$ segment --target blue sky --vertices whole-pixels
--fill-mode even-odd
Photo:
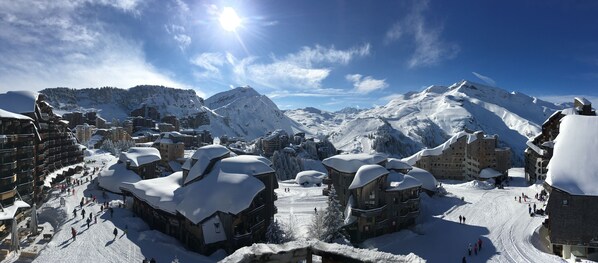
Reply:
[[[58,86],[76,88],[111,86],[127,88],[140,84],[157,84],[180,88],[193,88],[204,98],[232,87],[248,85],[271,98],[283,109],[311,106],[331,110],[347,107],[367,107],[384,104],[394,95],[419,90],[430,85],[449,85],[463,78],[556,101],[569,101],[572,95],[584,95],[594,101],[598,94],[598,4],[593,1],[276,1],[93,0],[57,0],[53,1],[0,1],[0,91],[19,89],[39,90]],[[224,30],[218,19],[226,7],[233,8],[241,19],[241,25],[232,32]]]

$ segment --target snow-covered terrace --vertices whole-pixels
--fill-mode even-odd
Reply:
[[[362,187],[380,177],[389,173],[385,168],[376,164],[371,165],[364,165],[359,168],[353,180],[348,189],[354,189]]]
[[[364,165],[371,164],[377,164],[382,162],[386,160],[387,156],[379,153],[373,154],[367,154],[364,153],[360,154],[343,154],[337,155],[324,159],[321,163],[336,170],[345,173],[356,173],[359,168]]]
[[[598,117],[594,116],[570,115],[566,115],[561,121],[559,134],[555,140],[554,153],[548,165],[548,170],[546,182],[553,187],[564,191],[572,195],[579,195],[598,196],[598,163],[595,158],[598,154]]]
[[[132,147],[126,152],[122,152],[120,155],[119,160],[125,164],[130,162],[131,167],[138,167],[150,163],[161,160],[160,153],[158,149],[151,147]]]

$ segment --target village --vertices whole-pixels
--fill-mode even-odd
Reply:
[[[479,131],[461,131],[436,148],[424,149],[402,160],[379,153],[342,153],[324,139],[310,138],[304,133],[290,135],[281,129],[265,135],[252,145],[239,138],[212,138],[209,132],[182,128],[201,117],[180,121],[174,116],[160,117],[156,109],[143,105],[126,120],[107,122],[93,112],[56,115],[40,93],[28,92],[9,92],[0,95],[0,153],[3,192],[0,196],[3,241],[0,252],[6,262],[32,261],[47,262],[62,258],[67,262],[95,260],[114,261],[185,262],[241,261],[250,258],[278,258],[288,261],[311,260],[312,255],[324,262],[360,260],[358,249],[371,249],[369,258],[393,260],[403,254],[410,261],[444,262],[447,256],[453,261],[474,262],[495,261],[532,262],[558,262],[562,259],[598,260],[598,225],[593,224],[596,189],[593,184],[596,169],[592,159],[598,122],[590,103],[585,98],[574,98],[574,107],[556,112],[542,125],[542,132],[527,143],[524,168],[512,168],[512,149],[499,146],[500,137]],[[312,158],[310,167],[293,164],[302,156]],[[337,249],[326,249],[316,241],[338,244]],[[89,254],[79,254],[75,250],[92,248]],[[295,244],[286,248],[275,245],[288,242]],[[266,248],[259,248],[258,243],[267,243]]]

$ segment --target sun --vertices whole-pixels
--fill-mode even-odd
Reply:
[[[236,30],[241,24],[241,20],[234,9],[230,7],[225,7],[219,17],[219,21],[223,29],[227,31],[236,31]]]

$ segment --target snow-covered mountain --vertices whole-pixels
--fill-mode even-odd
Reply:
[[[143,104],[154,107],[160,112],[161,116],[172,115],[182,118],[199,116],[204,124],[194,128],[210,130],[213,136],[243,137],[249,141],[277,129],[284,129],[290,133],[305,130],[301,126],[284,115],[270,99],[258,93],[250,87],[243,87],[216,94],[205,101],[196,95],[195,91],[170,88],[159,86],[138,86],[128,89],[122,89],[109,87],[81,89],[57,88],[44,89],[40,92],[47,96],[47,101],[59,112],[82,111],[97,111],[100,116],[110,121],[114,118],[121,120],[125,119],[132,110],[139,108]]]
[[[311,133],[314,134],[322,134],[327,135],[334,131],[337,127],[345,122],[354,120],[356,114],[363,110],[352,108],[347,108],[334,112],[330,112],[311,107],[307,107],[302,109],[290,110],[285,111],[284,114],[301,125]]]
[[[521,93],[512,92],[468,81],[462,81],[448,87],[442,86],[431,86],[420,92],[411,92],[398,97],[385,105],[351,114],[352,120],[346,120],[340,123],[328,121],[336,118],[330,115],[326,120],[310,112],[306,113],[300,110],[288,111],[287,115],[310,128],[324,125],[330,129],[330,139],[338,149],[356,152],[368,152],[373,150],[401,157],[407,156],[427,147],[434,147],[442,143],[454,134],[465,129],[474,130],[482,130],[488,134],[497,134],[501,142],[512,149],[514,157],[514,164],[521,165],[525,141],[540,132],[542,123],[555,111],[563,106],[533,98]]]

